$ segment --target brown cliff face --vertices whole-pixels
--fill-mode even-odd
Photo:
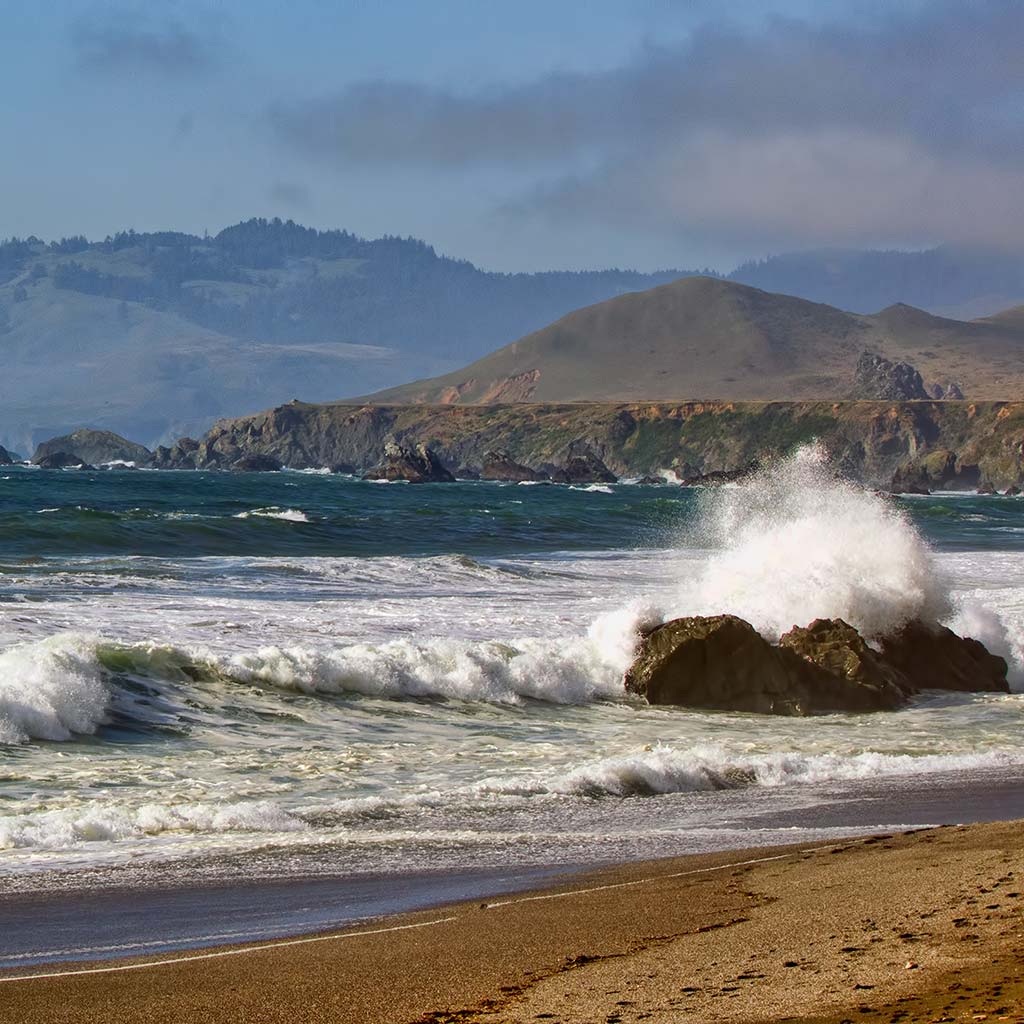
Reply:
[[[978,468],[976,480],[1003,489],[1024,483],[1024,402],[845,402],[771,402],[614,403],[402,406],[292,404],[255,415],[217,423],[202,442],[196,461],[200,466],[254,454],[268,455],[293,468],[317,468],[344,464],[366,471],[379,463],[388,436],[405,445],[428,444],[448,469],[482,469],[488,453],[499,449],[520,465],[533,469],[549,464],[560,465],[579,452],[591,452],[622,478],[676,469],[680,476],[734,470],[817,438],[826,445],[841,471],[872,486],[888,487],[897,472],[909,472],[939,451],[941,460]]]

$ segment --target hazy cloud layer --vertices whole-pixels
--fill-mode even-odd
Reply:
[[[677,48],[649,48],[626,67],[597,74],[553,75],[523,86],[464,96],[410,84],[364,82],[338,95],[279,105],[269,115],[278,135],[297,149],[321,160],[454,170],[518,167],[523,187],[505,205],[506,212],[589,223],[602,222],[748,245],[957,241],[1019,242],[1024,230],[1024,46],[1024,7],[1014,0],[929,3],[911,14],[822,26],[777,19],[756,32],[710,23]]]
[[[71,43],[77,65],[83,71],[93,74],[117,75],[122,74],[153,73],[169,76],[189,75],[210,70],[218,63],[215,41],[174,19],[149,19],[128,11],[105,11],[78,19],[71,27]]]

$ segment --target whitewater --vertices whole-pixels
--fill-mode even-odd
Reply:
[[[331,475],[7,471],[0,484],[0,885],[8,890],[97,883],[111,870],[142,879],[350,875],[503,865],[576,865],[809,838],[938,819],[935,792],[1016,784],[1024,775],[1024,502],[1015,498],[939,495],[900,502],[837,479],[824,452],[812,446],[738,487],[698,492],[671,486],[534,487],[481,483],[383,488]],[[727,612],[743,615],[769,638],[820,616],[842,616],[871,638],[920,615],[942,620],[1007,657],[1014,692],[1006,696],[923,693],[901,712],[791,719],[648,706],[622,689],[639,628],[677,615]]]

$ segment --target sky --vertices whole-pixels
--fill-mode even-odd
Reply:
[[[839,2],[835,0],[332,0],[152,0],[114,4],[100,0],[5,0],[0,40],[1,236],[105,236],[121,229],[211,231],[253,216],[276,216],[373,237],[389,234],[424,238],[442,252],[498,271],[605,267],[729,269],[744,259],[821,246],[921,248],[941,243],[1018,246],[1024,230],[1024,7],[1018,0]]]

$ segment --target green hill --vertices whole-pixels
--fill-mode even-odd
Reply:
[[[847,313],[833,307],[710,277],[688,277],[647,291],[614,298],[577,311],[453,373],[378,392],[366,400],[384,403],[456,403],[675,400],[687,399],[788,400],[843,398],[852,395],[856,360],[866,349],[914,365],[928,383],[958,382],[968,398],[1009,399],[1024,394],[1024,312],[1010,311],[987,319],[967,322],[946,319],[900,304],[870,316]]]

